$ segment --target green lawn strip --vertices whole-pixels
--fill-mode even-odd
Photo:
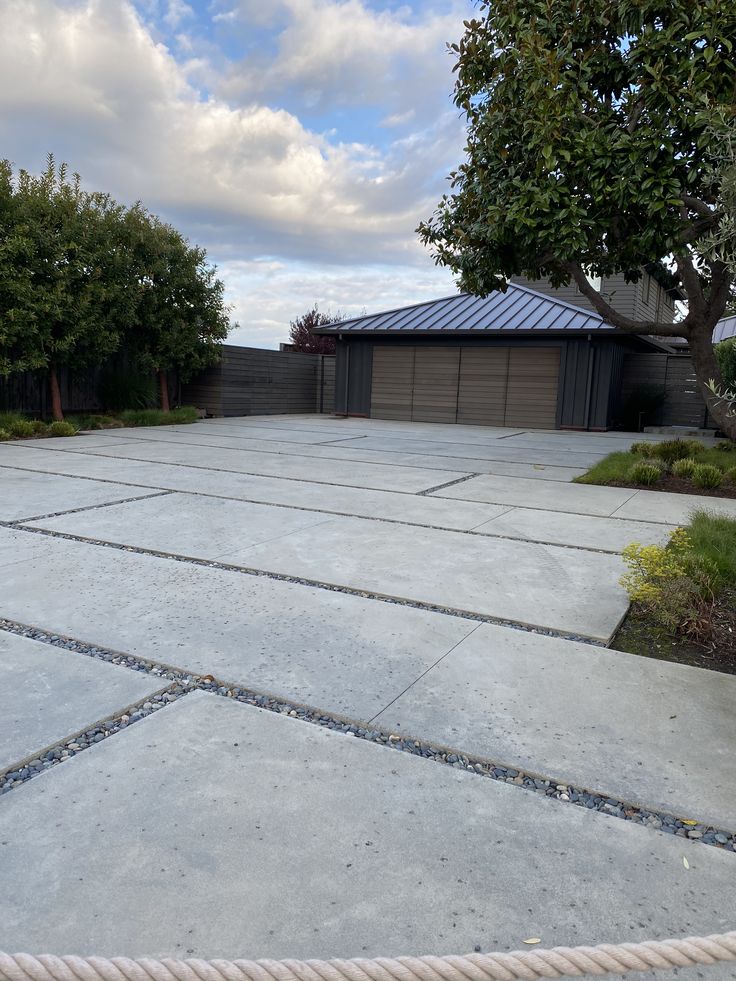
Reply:
[[[30,419],[18,413],[8,412],[0,412],[0,441],[49,437],[50,436],[74,436],[80,430],[90,430],[129,427],[142,427],[194,423],[199,417],[198,412],[194,407],[187,406],[173,409],[167,413],[157,409],[129,410],[114,414],[85,414],[69,415],[64,422],[47,422],[37,419]]]
[[[692,475],[678,474],[676,463],[666,461],[655,455],[642,456],[640,453],[630,452],[614,452],[598,462],[584,474],[574,478],[575,482],[585,484],[622,486],[647,486],[657,489],[698,494],[707,489],[696,485]],[[736,443],[733,450],[716,447],[702,447],[693,458],[696,472],[702,466],[714,466],[724,477],[718,487],[712,489],[714,493],[732,497],[736,491]],[[638,470],[644,470],[641,464],[655,464],[661,468],[661,477],[652,484],[636,478]]]

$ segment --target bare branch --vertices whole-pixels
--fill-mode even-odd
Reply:
[[[704,218],[708,218],[718,213],[706,203],[700,199],[686,194],[682,194],[681,199],[688,209],[694,212]]]
[[[578,262],[567,261],[562,263],[562,267],[571,275],[579,288],[581,293],[589,299],[594,308],[606,322],[619,329],[629,333],[687,337],[688,318],[678,323],[654,321],[635,320],[626,316],[612,306],[589,282],[582,266]]]

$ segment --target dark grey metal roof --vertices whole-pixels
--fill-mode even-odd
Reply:
[[[353,318],[319,329],[317,333],[362,334],[372,333],[412,334],[418,332],[440,332],[448,334],[476,334],[493,331],[533,332],[615,330],[597,314],[520,285],[509,283],[506,293],[495,292],[481,298],[465,293],[380,313]]]
[[[714,344],[732,337],[736,337],[736,315],[722,319],[716,326],[713,335]]]

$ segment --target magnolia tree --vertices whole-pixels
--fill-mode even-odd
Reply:
[[[724,146],[734,133],[736,76],[736,5],[713,0],[672,0],[666,5],[648,0],[507,0],[503,3],[479,0],[480,17],[466,22],[465,36],[450,48],[456,56],[455,102],[468,120],[466,159],[451,177],[451,191],[418,231],[438,261],[458,274],[462,288],[481,295],[506,287],[507,278],[516,274],[549,279],[557,286],[574,281],[601,317],[624,332],[686,337],[702,393],[720,428],[736,438],[736,419],[718,393],[723,385],[712,341],[713,330],[734,293],[733,231],[723,193]],[[636,281],[644,265],[657,259],[668,263],[687,298],[687,315],[677,323],[632,319],[601,295],[590,282],[593,277],[620,273]]]

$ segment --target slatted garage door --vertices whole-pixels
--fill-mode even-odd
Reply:
[[[371,406],[371,416],[375,418],[529,428],[555,428],[560,352],[558,347],[485,347],[376,345],[374,349]]]

